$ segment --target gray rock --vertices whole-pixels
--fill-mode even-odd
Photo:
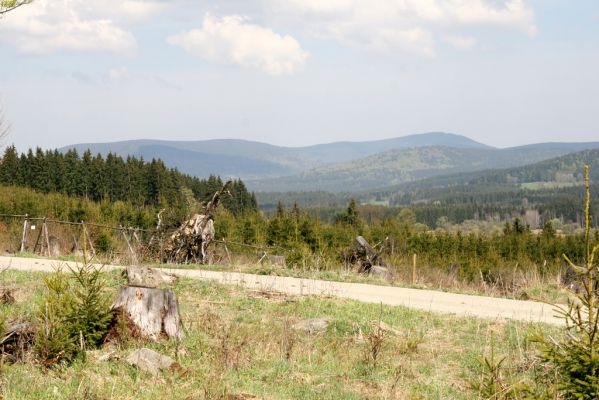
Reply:
[[[153,375],[157,375],[162,371],[167,370],[175,364],[175,361],[169,357],[165,356],[150,349],[142,348],[131,353],[126,359],[128,363],[135,366],[141,370],[151,373]]]
[[[386,267],[374,265],[370,268],[368,272],[369,276],[376,277],[388,280],[392,280],[392,275],[389,269]]]
[[[309,334],[317,334],[326,331],[332,320],[331,318],[324,317],[318,318],[302,320],[292,325],[292,329],[299,330],[303,331]]]

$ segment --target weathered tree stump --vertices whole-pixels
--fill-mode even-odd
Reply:
[[[176,281],[176,277],[159,269],[143,267],[128,267],[125,272],[128,279],[128,286],[121,287],[118,295],[112,307],[113,310],[118,310],[125,313],[129,320],[135,324],[139,329],[141,336],[156,341],[163,335],[178,341],[183,337],[182,326],[177,298],[174,292],[170,289],[158,288],[163,285],[173,285]]]
[[[143,287],[127,286],[121,287],[118,295],[111,309],[119,308],[124,311],[140,330],[143,336],[154,341],[158,341],[163,334],[169,338],[180,341],[184,336],[177,297],[171,289],[164,289]]]
[[[130,266],[126,268],[126,275],[130,286],[153,288],[159,287],[163,285],[173,285],[176,281],[176,276],[156,268]]]

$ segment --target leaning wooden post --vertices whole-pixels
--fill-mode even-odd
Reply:
[[[226,239],[223,239],[224,247],[224,248],[226,252],[226,254],[228,258],[229,264],[232,264],[232,261],[228,248],[227,249]]]
[[[41,237],[43,232],[43,229],[40,229],[37,236],[32,252],[35,254]],[[40,248],[40,254],[43,247],[43,242]]]
[[[127,229],[122,226],[120,226],[121,231],[129,250],[130,254],[131,260],[130,260],[132,264],[137,264],[137,258],[135,252],[134,252],[129,239],[126,233],[125,232],[126,230]]]
[[[412,284],[416,284],[417,277],[416,273],[417,257],[416,253],[413,254],[412,273]]]
[[[84,255],[84,259],[86,259],[86,249],[88,243],[91,249],[92,255],[93,258],[96,254],[95,249],[91,240],[87,232],[84,221],[81,221],[81,224],[83,232],[84,250],[83,249]]]
[[[21,241],[20,252],[24,252],[25,250],[26,242],[27,238],[28,218],[28,214],[25,214],[25,218],[23,226],[22,239]]]

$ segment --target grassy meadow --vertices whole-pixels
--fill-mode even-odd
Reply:
[[[32,357],[16,364],[2,363],[2,387],[4,399],[318,399],[483,399],[490,378],[497,375],[500,384],[514,385],[520,382],[534,383],[540,371],[528,337],[536,329],[548,331],[552,328],[508,321],[493,321],[436,314],[395,307],[365,304],[349,300],[314,297],[294,297],[250,291],[237,287],[183,279],[175,285],[187,337],[177,346],[174,342],[146,343],[135,340],[90,351],[72,365],[43,370]],[[15,304],[1,306],[5,319],[33,318],[44,291],[44,274],[6,270],[2,273],[0,285],[15,290]],[[182,367],[154,377],[129,365],[123,360],[131,351],[142,347],[149,347],[178,361]],[[305,318],[330,318],[330,324],[324,332],[310,333],[292,328],[293,324]],[[116,272],[105,274],[111,296],[123,278]],[[494,365],[505,356],[499,375],[484,366],[484,357]],[[100,361],[100,356],[111,353],[115,355],[110,361]]]

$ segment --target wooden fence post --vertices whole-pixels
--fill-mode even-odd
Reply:
[[[25,250],[27,237],[28,221],[28,214],[25,214],[25,218],[23,226],[22,239],[21,241],[20,252],[24,252]]]
[[[81,221],[81,225],[83,230],[84,250],[84,260],[86,257],[86,249],[88,243],[89,245],[92,253],[92,257],[96,255],[95,249],[91,240],[87,232],[84,221]]]
[[[32,251],[35,254],[37,250],[37,247],[39,243],[41,236],[43,232],[43,229],[40,229],[35,242],[34,247]],[[40,249],[40,254],[43,247],[43,243]]]
[[[47,223],[46,218],[44,218],[43,223],[42,230],[43,228],[47,249],[47,253],[48,257],[52,257],[50,247],[49,236],[47,227]]]
[[[137,264],[137,258],[135,253],[132,247],[129,239],[126,233],[127,228],[120,226],[122,234],[125,240],[129,250],[132,264]]]
[[[227,257],[228,257],[229,264],[232,264],[232,262],[230,254],[228,248],[227,249],[226,239],[223,239],[224,247],[224,248],[226,252]]]
[[[413,256],[412,275],[412,284],[416,284],[417,277],[416,273],[417,257],[416,253],[414,253]]]

